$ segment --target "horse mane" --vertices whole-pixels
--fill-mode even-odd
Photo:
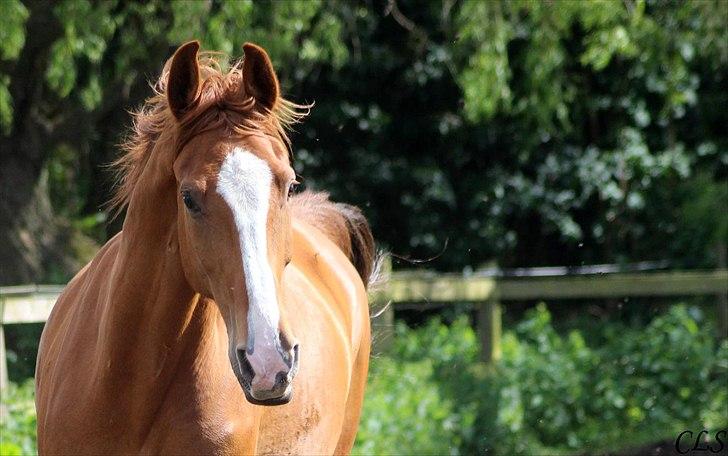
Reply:
[[[292,126],[308,114],[310,105],[300,105],[280,97],[271,111],[259,106],[251,95],[245,92],[243,81],[242,60],[235,61],[226,72],[220,62],[231,60],[223,53],[203,52],[198,58],[200,74],[200,90],[196,103],[180,120],[176,119],[169,107],[166,92],[171,58],[166,64],[159,79],[152,87],[154,94],[135,112],[131,112],[133,119],[131,133],[120,145],[122,154],[109,165],[115,171],[117,186],[107,206],[115,218],[128,205],[133,191],[155,146],[161,141],[167,141],[178,150],[192,138],[206,131],[222,127],[231,135],[242,135],[255,131],[263,131],[282,142],[290,150],[290,141],[287,133]]]
[[[323,232],[326,236],[338,246],[350,260],[359,274],[365,286],[368,287],[378,280],[382,256],[377,254],[372,233],[366,218],[358,207],[343,203],[337,203],[330,201],[328,193],[320,192],[305,191],[294,196],[291,201],[291,207],[294,217],[306,222]]]

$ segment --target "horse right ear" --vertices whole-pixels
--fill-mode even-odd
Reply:
[[[197,58],[198,52],[200,47],[199,42],[195,40],[184,44],[178,48],[171,60],[166,90],[167,96],[168,104],[173,114],[178,120],[182,118],[184,114],[196,105],[197,101],[199,88],[200,74]]]
[[[252,43],[244,43],[243,48],[245,57],[243,63],[243,81],[245,90],[247,95],[252,97],[258,104],[266,110],[271,111],[274,107],[278,100],[280,90],[278,81],[270,59],[268,55],[264,49]]]

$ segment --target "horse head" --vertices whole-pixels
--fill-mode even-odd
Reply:
[[[175,124],[177,155],[173,166],[177,189],[177,228],[183,272],[195,292],[216,302],[225,322],[228,336],[228,356],[233,370],[249,402],[261,405],[287,404],[292,394],[292,382],[298,367],[298,344],[288,328],[282,306],[284,270],[291,260],[291,226],[289,199],[297,182],[290,163],[286,137],[281,128],[285,115],[295,115],[279,94],[279,85],[269,57],[264,50],[253,44],[245,44],[243,66],[223,77],[206,77],[206,67],[199,62],[197,41],[180,46],[166,66],[166,99]]]

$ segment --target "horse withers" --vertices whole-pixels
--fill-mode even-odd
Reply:
[[[330,202],[325,193],[294,193],[295,175],[290,163],[286,127],[302,117],[304,108],[283,99],[268,54],[258,46],[245,44],[243,62],[224,72],[213,54],[200,54],[197,41],[182,45],[165,66],[154,95],[135,116],[134,130],[117,165],[121,182],[113,203],[117,210],[127,209],[123,228],[67,286],[55,306],[42,334],[36,372],[36,398],[39,453],[48,454],[166,453],[170,454],[349,453],[356,433],[368,368],[370,331],[366,286],[374,263],[374,244],[367,222],[356,207]]]

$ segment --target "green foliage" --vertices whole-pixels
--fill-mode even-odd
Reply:
[[[4,456],[15,456],[37,454],[36,441],[36,417],[34,399],[34,382],[32,378],[21,384],[10,383],[8,389],[4,390],[0,402],[6,408],[8,416],[3,418],[0,424],[0,453]]]
[[[393,448],[416,453],[478,453],[493,451],[499,454],[566,454],[620,449],[673,438],[682,430],[692,428],[720,429],[728,423],[725,407],[728,396],[728,341],[716,345],[712,329],[698,309],[675,306],[643,327],[632,327],[619,322],[610,322],[597,329],[599,345],[589,346],[580,331],[572,330],[562,335],[555,331],[546,305],[539,305],[513,330],[503,335],[503,358],[495,367],[485,368],[477,363],[478,351],[474,332],[464,317],[447,326],[435,320],[414,331],[399,325],[393,355],[374,360],[362,420],[355,451],[362,453],[381,452]]]
[[[13,60],[17,58],[23,47],[25,42],[24,25],[28,17],[28,11],[20,0],[6,0],[1,4],[0,13],[3,18],[3,25],[0,29],[0,61]],[[0,131],[6,135],[9,131],[13,115],[12,99],[8,89],[10,82],[10,78],[4,74],[0,74]]]
[[[20,0],[6,0],[3,4],[2,14],[4,22],[4,26],[0,30],[0,59],[7,60],[16,59],[23,47],[25,40],[23,29],[24,24],[28,17],[28,11]]]
[[[275,61],[297,59],[304,65],[328,60],[338,67],[345,61],[346,51],[340,42],[340,21],[324,10],[323,2],[300,1],[271,2],[254,9],[251,0],[219,3],[207,2],[182,2],[119,5],[116,1],[98,3],[71,0],[57,3],[55,13],[63,25],[64,36],[54,43],[46,75],[50,87],[62,98],[74,91],[85,109],[90,111],[97,107],[109,85],[132,83],[124,76],[138,64],[135,60],[142,57],[147,49],[142,42],[160,40],[171,46],[193,39],[199,39],[205,48],[239,56],[244,41],[256,41],[265,45]],[[115,34],[130,25],[138,26],[137,21],[142,16],[145,22],[139,30],[128,30],[121,44],[122,49],[114,51],[122,55],[121,59],[113,61],[104,58],[108,52],[108,46],[119,44],[114,42]],[[76,70],[80,67],[85,68],[86,77],[77,79]],[[290,44],[301,39],[301,49],[298,53]],[[269,34],[271,29],[279,30],[276,35]],[[107,65],[112,65],[113,73],[106,70]],[[230,30],[239,30],[245,33],[230,33]]]
[[[712,329],[695,308],[692,316],[684,306],[674,306],[665,314],[657,317],[644,329],[625,326],[617,322],[602,327],[604,341],[600,346],[588,347],[579,331],[572,331],[562,337],[552,329],[548,312],[543,304],[532,311],[526,320],[504,338],[501,380],[507,387],[501,397],[498,424],[507,424],[513,434],[503,433],[504,439],[511,439],[514,448],[524,451],[523,442],[551,447],[575,450],[581,448],[611,448],[628,436],[637,444],[674,437],[680,430],[699,425],[709,428],[724,426],[728,420],[724,409],[728,376],[725,340],[720,347],[714,341]]]
[[[53,195],[55,208],[67,218],[89,219],[109,197],[111,179],[101,165],[114,159],[116,144],[129,121],[125,110],[138,106],[149,93],[146,80],[155,78],[174,46],[189,39],[200,39],[204,48],[239,56],[243,41],[256,41],[270,52],[286,94],[295,100],[316,103],[311,115],[293,137],[295,166],[307,186],[328,190],[334,198],[363,206],[380,242],[397,253],[423,258],[438,254],[448,239],[448,247],[432,266],[448,270],[476,267],[493,260],[504,267],[666,259],[677,265],[714,266],[723,231],[717,229],[702,236],[685,235],[683,229],[724,226],[728,218],[704,211],[682,197],[691,189],[726,187],[728,156],[725,79],[728,70],[728,32],[722,0],[671,2],[652,0],[616,0],[545,2],[518,0],[434,2],[368,0],[362,4],[329,1],[139,2],[55,1],[50,20],[46,9],[10,0],[1,3],[9,24],[0,31],[0,111],[4,133],[13,135],[13,100],[26,80],[38,85],[27,90],[44,96],[27,99],[38,131],[53,132],[47,144],[34,145],[42,166],[54,166],[52,176],[78,188]],[[26,22],[49,46],[43,50],[25,49]],[[65,147],[75,159],[54,159],[58,147]],[[32,67],[46,78],[30,78],[21,70]],[[686,228],[686,214],[700,218]],[[95,236],[102,242],[108,234],[97,228]],[[38,30],[38,19],[46,19],[48,26]],[[18,135],[18,144],[31,144]]]
[[[578,448],[591,441],[581,441],[577,438],[587,413],[578,409],[578,405],[594,400],[594,392],[586,382],[586,374],[591,370],[594,359],[593,353],[586,345],[580,333],[575,331],[562,338],[551,326],[550,315],[542,304],[534,310],[517,328],[516,333],[507,334],[503,341],[503,363],[500,371],[503,388],[500,393],[500,406],[496,422],[507,429],[501,437],[510,440],[510,444],[519,452],[526,451],[529,445],[542,445],[552,447],[567,445],[573,448]]]
[[[471,120],[477,121],[481,117],[490,118],[499,110],[507,110],[511,107],[512,93],[509,83],[511,71],[508,59],[507,46],[508,39],[512,32],[510,25],[503,17],[502,10],[504,5],[498,2],[472,2],[464,2],[458,18],[461,26],[459,38],[474,43],[475,49],[468,58],[468,63],[460,75],[459,82],[463,89],[465,101],[465,111]]]
[[[383,358],[374,364],[370,373],[370,379],[358,437],[359,444],[354,451],[355,454],[387,454],[398,448],[405,449],[407,453],[418,454],[459,454],[457,443],[460,425],[453,401],[443,398],[433,374],[433,361],[426,359],[420,361],[403,364],[387,358]]]
[[[716,249],[708,255],[698,253],[704,251],[706,244],[725,248],[728,237],[728,217],[724,216],[728,199],[728,186],[721,182],[716,182],[708,175],[700,173],[693,178],[677,185],[674,189],[670,190],[670,196],[663,195],[669,191],[664,189],[660,198],[662,203],[656,210],[664,209],[673,215],[670,225],[675,232],[675,242],[670,246],[670,250],[686,257],[682,262],[685,267],[704,267],[719,263],[716,257],[721,253]],[[668,200],[672,203],[672,207],[668,206]],[[696,259],[704,258],[709,257],[701,261]]]
[[[0,128],[4,134],[8,134],[12,120],[13,113],[11,96],[8,90],[8,86],[10,81],[6,75],[0,75]]]
[[[492,220],[478,227],[483,236],[501,235],[500,245],[526,255],[537,248],[516,224],[531,226],[536,220],[542,232],[532,242],[543,243],[543,235],[572,248],[579,245],[604,260],[661,256],[659,249],[636,250],[633,246],[649,242],[657,232],[663,245],[678,232],[664,228],[673,225],[649,207],[660,201],[661,188],[677,180],[690,181],[696,170],[709,173],[713,181],[725,187],[725,174],[719,163],[725,162],[726,136],[709,128],[696,135],[695,126],[704,124],[693,116],[698,112],[723,118],[718,108],[698,109],[698,104],[712,105],[714,77],[707,67],[726,65],[727,28],[717,28],[715,18],[728,19],[725,8],[717,2],[672,3],[652,1],[625,2],[608,0],[587,2],[535,2],[523,1],[465,2],[460,12],[455,58],[465,63],[458,82],[464,93],[465,112],[471,123],[488,122],[517,135],[513,139],[490,141],[493,150],[509,149],[513,161],[489,156],[497,170],[490,174],[491,190],[483,191],[484,217]],[[689,263],[711,255],[716,243],[703,242],[702,254],[691,250]],[[700,159],[700,150],[715,152],[711,160]],[[501,219],[505,232],[487,226],[499,224],[492,219]],[[614,244],[630,246],[615,256]],[[700,36],[709,37],[698,54]],[[570,254],[560,249],[560,257]]]

